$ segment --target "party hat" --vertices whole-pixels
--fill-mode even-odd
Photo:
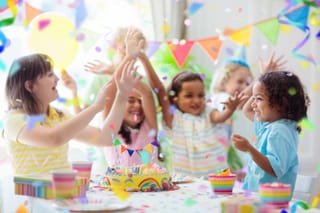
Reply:
[[[246,51],[244,46],[242,45],[238,47],[238,48],[230,59],[225,60],[224,63],[225,65],[232,64],[238,64],[248,68],[249,70],[250,68],[247,62],[246,61]]]

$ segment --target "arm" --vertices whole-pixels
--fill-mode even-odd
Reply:
[[[160,104],[163,116],[163,119],[168,127],[171,128],[172,126],[173,115],[170,112],[170,103],[168,98],[166,92],[165,88],[152,66],[147,56],[143,52],[139,52],[138,56],[142,63],[145,69],[147,78],[152,88],[156,93],[159,103]]]
[[[72,102],[73,108],[75,113],[79,113],[81,111],[80,102],[79,98],[77,94],[77,86],[76,81],[65,71],[67,70],[62,70],[61,73],[61,78],[65,87],[71,90],[72,94]]]
[[[51,127],[47,126],[43,126],[43,125],[35,127],[30,130],[27,125],[23,128],[18,136],[18,140],[22,143],[27,144],[32,146],[48,148],[51,147],[56,147],[62,145],[66,143],[71,139],[79,132],[84,129],[96,114],[102,110],[107,100],[105,94],[108,88],[107,84],[101,91],[98,98],[95,103],[72,118],[68,120],[62,122],[56,125]]]
[[[138,82],[135,88],[138,94],[140,94],[142,98],[142,106],[145,116],[146,120],[151,128],[157,132],[158,129],[157,124],[157,115],[155,103],[153,95],[151,89],[144,83],[140,81],[141,82]]]
[[[271,175],[276,177],[276,175],[270,163],[268,158],[262,154],[257,150],[249,143],[247,139],[239,135],[235,134],[232,135],[232,140],[235,147],[241,151],[246,152],[247,152],[252,156],[252,160],[263,170]]]
[[[126,43],[126,55],[117,68],[117,69],[120,73],[118,74],[120,75],[126,63],[133,58],[135,58],[134,56],[138,54],[140,51],[143,44],[142,41],[137,39],[137,36],[139,32],[133,29],[129,29],[127,33],[125,41]],[[116,90],[114,75],[111,80],[111,88],[109,92],[108,93],[110,100],[106,105],[104,109],[102,115],[104,120],[108,115],[109,113],[115,96]]]
[[[135,62],[134,59],[126,62],[123,68],[121,71],[118,69],[115,74],[115,78],[114,78],[117,91],[111,108],[109,113],[106,118],[101,129],[96,128],[92,127],[88,127],[83,131],[76,135],[75,139],[88,143],[92,145],[101,146],[113,146],[113,136],[117,134],[119,130],[123,120],[125,108],[127,101],[129,95],[133,87],[137,83],[139,79],[135,77],[136,69],[132,69]]]

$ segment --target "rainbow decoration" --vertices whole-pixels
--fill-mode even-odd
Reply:
[[[275,183],[267,183],[259,186],[259,192],[260,198],[262,202],[267,203],[280,208],[284,208],[288,207],[289,202],[291,199],[291,185],[289,184]]]
[[[234,184],[236,175],[232,174],[223,176],[221,175],[209,174],[208,176],[212,189],[215,194],[232,194]]]
[[[28,196],[48,199],[52,199],[53,197],[52,186],[52,179],[51,175],[45,174],[39,174],[37,175],[32,175],[14,176],[15,190],[15,194],[20,195],[24,195]],[[86,190],[85,191],[87,182],[86,178],[78,177],[76,177],[76,186],[74,189],[75,196],[79,197],[84,196],[85,196]]]
[[[161,188],[159,183],[158,182],[158,181],[153,178],[147,178],[145,179],[144,179],[140,182],[138,186],[141,191],[149,191],[151,189],[159,189]]]

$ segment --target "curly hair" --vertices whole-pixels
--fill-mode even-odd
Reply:
[[[167,93],[171,104],[174,104],[174,100],[178,95],[181,91],[182,87],[182,85],[184,82],[188,82],[198,80],[204,83],[202,78],[201,77],[198,73],[191,72],[191,71],[186,70],[177,74],[172,80],[169,86],[168,85]]]
[[[259,78],[259,82],[263,84],[268,94],[269,100],[268,100],[271,106],[275,106],[279,108],[279,111],[283,118],[293,120],[297,122],[307,117],[307,110],[310,103],[310,100],[300,80],[296,75],[291,72],[287,71],[279,71],[275,72],[270,72],[266,73]],[[302,129],[298,127],[299,132]]]

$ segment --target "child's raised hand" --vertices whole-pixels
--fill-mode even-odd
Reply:
[[[232,134],[231,138],[233,142],[234,147],[241,151],[246,152],[248,151],[250,146],[251,146],[248,140],[240,135],[236,134]]]
[[[136,76],[137,67],[134,67],[135,60],[131,60],[129,61],[127,61],[123,67],[123,69],[122,71],[118,70],[117,69],[115,77],[115,81],[117,88],[118,92],[121,92],[119,93],[124,94],[129,95],[133,88],[141,78]]]
[[[223,103],[226,108],[227,109],[233,111],[235,111],[238,105],[244,101],[248,99],[248,96],[243,93],[240,93],[236,91],[234,95],[228,98],[229,99],[225,102],[223,102]]]
[[[269,72],[276,71],[284,70],[285,68],[285,66],[284,65],[288,62],[284,59],[284,55],[282,55],[275,59],[275,52],[273,51],[270,56],[267,63],[265,65],[261,58],[259,58],[259,62],[260,72],[262,74]]]
[[[84,69],[85,71],[97,74],[101,74],[104,73],[107,67],[107,64],[106,64],[99,60],[94,60],[94,61],[86,63],[84,66]]]
[[[127,33],[125,41],[126,45],[126,54],[127,56],[131,56],[135,58],[142,49],[145,44],[145,40],[143,39],[141,39],[141,33],[138,29],[132,28],[130,28]]]

